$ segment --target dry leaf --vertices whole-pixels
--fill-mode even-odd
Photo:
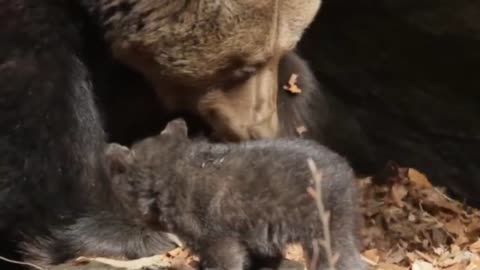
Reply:
[[[308,131],[306,127],[304,126],[298,126],[296,129],[297,134],[301,136],[302,135],[306,132]]]
[[[465,270],[465,265],[461,264],[456,264],[449,267],[445,268],[442,269],[445,270]]]
[[[363,256],[367,259],[367,262],[372,263],[375,265],[379,262],[380,259],[379,252],[377,249],[371,249],[363,252]]]
[[[402,201],[404,197],[408,194],[408,191],[406,187],[402,185],[398,184],[394,184],[391,190],[392,199],[395,204],[396,205],[401,208],[402,206],[403,208],[403,203]]]
[[[298,94],[302,92],[302,90],[298,87],[297,83],[298,75],[294,73],[293,73],[290,78],[288,82],[288,86],[284,86],[283,88],[289,92],[294,94]]]
[[[480,255],[480,237],[478,240],[469,246],[469,250],[472,252]]]
[[[80,257],[75,260],[75,263],[80,263],[97,262],[119,268],[125,268],[128,270],[136,270],[141,268],[154,266],[161,267],[167,267],[171,266],[171,261],[170,263],[169,259],[165,257],[167,256],[158,255],[150,257],[142,258],[134,260],[118,260],[107,258],[98,257],[94,258]]]
[[[465,226],[461,222],[459,219],[454,219],[444,225],[444,228],[449,232],[456,235],[457,236],[463,236],[465,232],[464,233]]]
[[[304,261],[303,250],[301,246],[299,245],[289,245],[286,249],[284,253],[286,258],[292,260],[302,262]]]
[[[468,266],[467,266],[465,270],[480,270],[480,259],[475,259],[477,260],[472,260]]]
[[[418,260],[414,262],[412,266],[412,270],[435,270],[438,268],[436,268],[430,263],[424,261]]]
[[[387,263],[380,263],[378,266],[377,270],[408,270],[408,268]]]
[[[433,186],[432,185],[425,175],[414,169],[410,168],[409,170],[408,168],[408,177],[411,182],[417,186],[417,188],[430,188]]]
[[[458,214],[462,214],[462,210],[459,206],[459,205],[454,202],[449,201],[441,194],[437,190],[433,189],[424,189],[420,191],[424,205],[436,207],[440,207],[446,209],[447,209]]]

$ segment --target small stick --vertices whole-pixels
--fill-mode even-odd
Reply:
[[[29,266],[39,270],[47,270],[39,266],[29,263],[13,260],[0,256],[0,260],[1,260],[14,264]]]
[[[329,270],[335,270],[335,265],[338,257],[333,254],[331,243],[330,224],[330,212],[325,209],[323,202],[322,195],[321,182],[323,177],[321,173],[317,168],[313,160],[310,157],[307,161],[310,170],[312,174],[313,179],[315,183],[315,191],[310,187],[308,191],[314,197],[319,213],[320,220],[323,228],[324,240],[314,241],[314,246],[317,241],[321,245],[322,245],[326,253],[329,267]],[[313,256],[318,258],[318,254],[317,254]],[[312,270],[316,270],[313,266]],[[316,252],[318,253],[318,248]]]

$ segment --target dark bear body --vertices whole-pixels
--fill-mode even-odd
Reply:
[[[102,118],[112,111],[101,111],[98,107],[108,107],[108,101],[96,98],[116,87],[121,90],[125,88],[139,86],[138,91],[144,91],[143,87],[148,86],[140,75],[121,65],[116,60],[105,31],[118,26],[114,32],[118,34],[129,25],[114,25],[110,19],[133,14],[139,18],[146,18],[142,12],[146,12],[154,17],[168,13],[175,19],[180,10],[191,15],[193,2],[185,6],[177,0],[166,6],[149,6],[155,3],[148,0],[137,1],[132,7],[124,1],[81,0],[73,1],[51,0],[0,0],[0,151],[0,237],[2,241],[1,256],[32,262],[42,266],[59,263],[81,255],[123,257],[133,258],[155,254],[175,247],[166,234],[150,231],[127,215],[112,192],[109,183],[105,181],[101,157],[106,139],[121,131],[105,132]],[[232,60],[228,47],[224,47],[227,56],[218,58],[218,45],[204,48],[204,52],[213,51],[214,60],[227,64]],[[152,25],[146,25],[140,20],[130,26],[157,30],[155,24],[169,25],[159,19],[148,22]],[[150,110],[145,113],[154,118],[171,117],[155,106],[147,106]],[[285,46],[301,37],[302,22],[294,31]],[[169,63],[161,63],[163,70],[171,75],[183,68],[176,66],[168,71]],[[204,25],[198,29],[200,37],[205,31],[212,35],[217,35],[209,30],[211,25]],[[187,52],[196,45],[180,43],[169,44],[181,46],[182,51]],[[270,54],[257,43],[251,50],[259,49],[263,54],[261,61]],[[166,27],[159,40],[171,38],[170,28]],[[248,6],[241,6],[238,13],[253,14]],[[182,62],[182,58],[194,55],[181,53],[174,60]],[[217,10],[225,7],[213,1]],[[251,51],[241,55],[246,57],[257,52]],[[144,137],[150,130],[143,130],[139,134]],[[265,20],[263,28],[269,28],[270,22]],[[268,10],[268,5],[261,5],[262,10]],[[257,38],[261,40],[266,36],[258,34]],[[294,11],[290,6],[282,9]],[[199,64],[191,61],[191,67]],[[192,76],[191,80],[203,80]],[[251,8],[257,8],[257,4],[253,3]],[[177,21],[179,28],[183,22]],[[119,79],[118,74],[126,76]]]
[[[373,172],[374,162],[371,147],[365,135],[358,124],[350,113],[349,108],[342,103],[332,94],[332,90],[327,85],[317,78],[314,72],[314,66],[311,61],[304,60],[298,53],[290,52],[282,58],[279,68],[279,81],[278,110],[280,125],[280,133],[282,137],[294,137],[300,135],[305,138],[313,139],[322,144],[326,145],[336,152],[347,158],[357,174],[361,175]],[[292,74],[298,74],[298,80],[297,84],[302,91],[300,94],[293,94],[283,89]],[[297,133],[299,127],[305,127],[305,132],[301,134]]]
[[[5,256],[14,259],[22,259],[42,265],[58,263],[82,254],[87,255],[120,256],[134,257],[150,255],[172,247],[163,234],[151,234],[132,222],[117,205],[103,174],[100,156],[105,143],[104,133],[92,90],[93,84],[88,67],[94,63],[89,42],[101,44],[92,31],[83,9],[73,1],[14,1],[2,0],[0,12],[0,37],[1,41],[0,64],[0,231]]]
[[[366,269],[357,249],[356,234],[358,222],[356,187],[351,169],[346,161],[338,155],[310,140],[295,139],[262,140],[231,144],[213,144],[206,141],[193,141],[188,139],[186,124],[181,120],[174,120],[158,135],[134,144],[131,150],[117,144],[110,145],[106,151],[106,161],[114,191],[132,214],[150,226],[176,234],[191,248],[200,255],[204,268],[241,269],[248,265],[248,254],[277,258],[288,243],[301,243],[309,259],[313,258],[313,241],[324,238],[322,225],[315,200],[307,190],[314,185],[307,161],[311,157],[322,174],[322,203],[330,213],[330,231],[333,253],[341,255],[336,267],[341,270]],[[326,269],[328,260],[324,249],[320,248],[318,269]]]

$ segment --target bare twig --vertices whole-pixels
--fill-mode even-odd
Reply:
[[[13,260],[0,256],[0,260],[1,260],[14,264],[29,266],[36,269],[41,270],[46,270],[46,269],[36,265],[29,263]]]
[[[315,186],[315,191],[311,187],[307,190],[312,196],[315,200],[319,213],[320,220],[322,224],[324,239],[322,240],[314,240],[313,245],[316,246],[321,245],[324,249],[328,262],[329,270],[335,270],[335,266],[338,256],[334,255],[332,250],[330,228],[330,212],[325,209],[323,202],[321,185],[322,179],[322,174],[317,168],[313,160],[310,157],[307,161],[310,171],[311,171]],[[314,258],[312,258],[312,265],[310,266],[312,270],[315,270],[316,260],[318,260],[318,247],[315,255],[314,253]]]

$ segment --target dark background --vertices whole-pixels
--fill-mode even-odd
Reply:
[[[437,184],[446,185],[461,198],[480,206],[480,2],[472,0],[451,1],[447,0],[325,0],[319,15],[304,37],[300,45],[300,52],[309,62],[319,80],[326,86],[324,90],[346,108],[349,115],[360,128],[362,139],[369,145],[370,153],[365,153],[365,159],[372,159],[372,169],[382,169],[389,160],[404,166],[414,167],[427,174],[431,181]],[[351,153],[345,148],[346,155],[354,154],[361,160],[359,153]],[[344,134],[344,136],[357,136],[360,134]]]

